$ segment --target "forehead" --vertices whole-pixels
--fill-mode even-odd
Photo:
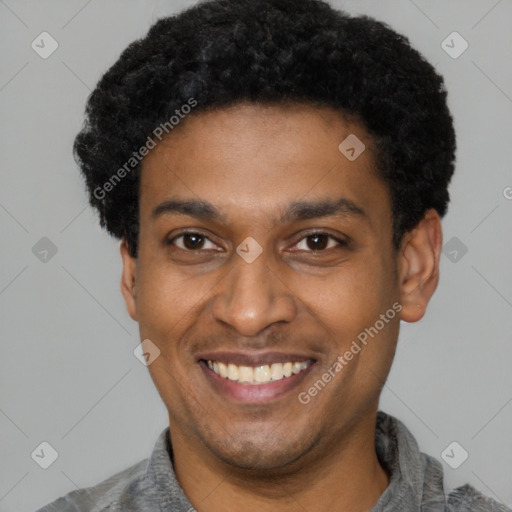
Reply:
[[[334,109],[302,105],[272,106],[243,104],[210,112],[199,112],[189,116],[145,157],[142,168],[140,201],[141,217],[149,216],[155,205],[171,197],[208,201],[216,205],[223,214],[236,217],[242,212],[256,216],[272,215],[274,219],[293,201],[343,197],[355,203],[389,210],[389,199],[386,187],[377,174],[372,140],[359,124],[348,120]],[[347,139],[356,152],[366,147],[355,160],[349,159],[355,152],[346,153]]]

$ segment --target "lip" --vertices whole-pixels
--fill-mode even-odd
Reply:
[[[254,367],[275,363],[298,362],[313,360],[316,363],[316,359],[310,355],[278,352],[252,353],[241,353],[227,352],[212,352],[199,354],[196,361],[205,360],[220,361],[226,364],[234,364],[238,366],[249,366]]]
[[[237,403],[254,404],[258,404],[267,403],[283,397],[299,387],[304,380],[316,366],[317,361],[310,358],[306,358],[302,357],[294,360],[299,361],[312,360],[313,362],[304,370],[298,373],[274,382],[263,384],[254,385],[248,384],[242,384],[220,376],[210,369],[203,358],[198,362],[201,369],[207,380],[216,392],[229,400]],[[250,357],[251,361],[256,361],[255,367],[260,364],[269,364],[269,358],[263,360],[261,356]],[[293,361],[293,359],[289,359],[292,355],[286,354],[287,359],[279,360],[273,358],[270,362],[282,362]],[[248,360],[246,356],[239,355],[243,358],[243,363],[236,363],[231,359],[232,364],[240,364],[250,366],[254,364],[247,364]],[[220,360],[227,362],[228,360],[224,358],[220,359],[218,352],[214,358],[207,358],[213,360]]]

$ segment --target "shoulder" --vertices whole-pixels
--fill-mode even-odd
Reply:
[[[35,512],[114,512],[121,511],[120,502],[124,504],[129,503],[130,497],[143,492],[146,478],[146,472],[148,459],[145,459],[126,469],[91,487],[74,490],[39,509]]]
[[[467,484],[451,491],[447,497],[447,511],[452,512],[512,512],[512,509],[511,509],[484,495],[469,484]]]

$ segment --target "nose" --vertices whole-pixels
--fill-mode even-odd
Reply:
[[[254,262],[248,263],[238,256],[234,254],[234,262],[228,274],[220,283],[220,289],[213,299],[212,310],[214,318],[218,321],[229,325],[235,329],[240,335],[250,337],[254,336],[273,324],[281,322],[289,323],[296,317],[297,309],[294,294],[277,275],[277,271],[270,268],[264,256],[265,250]]]

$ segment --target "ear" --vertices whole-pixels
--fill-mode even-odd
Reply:
[[[128,313],[133,320],[138,321],[137,314],[136,291],[136,264],[137,260],[130,255],[127,242],[125,238],[123,238],[120,246],[120,250],[123,266],[121,280],[121,291],[125,301]]]
[[[440,217],[436,210],[429,209],[417,226],[405,235],[401,245],[398,264],[402,306],[401,319],[408,322],[416,322],[424,316],[428,302],[437,288],[439,277],[439,264],[442,245],[442,230]]]

